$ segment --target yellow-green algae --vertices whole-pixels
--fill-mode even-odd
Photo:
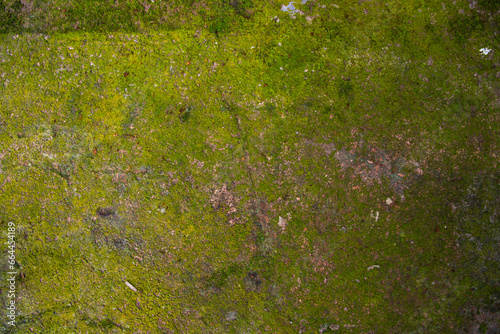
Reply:
[[[31,17],[19,8],[19,16],[3,15],[19,26],[19,31],[5,29],[0,41],[0,220],[5,236],[10,220],[17,225],[18,301],[21,312],[13,329],[1,315],[5,331],[25,333],[312,333],[317,332],[394,333],[486,331],[497,326],[499,289],[498,218],[498,55],[479,55],[481,46],[499,47],[495,29],[499,16],[483,2],[475,7],[467,1],[340,2],[316,1],[296,5],[305,13],[293,19],[279,9],[282,3],[253,1],[150,3],[128,5],[119,1],[84,15],[94,2],[82,1],[57,12],[48,5],[36,5]],[[97,208],[112,208],[115,213],[104,217]],[[253,281],[246,278],[253,271],[259,276]],[[4,306],[8,300],[2,288]]]

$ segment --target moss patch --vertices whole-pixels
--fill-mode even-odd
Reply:
[[[16,330],[48,333],[99,332],[107,333],[256,332],[448,332],[495,329],[498,322],[498,198],[498,58],[493,46],[497,13],[486,13],[484,4],[406,1],[386,4],[367,0],[354,7],[347,2],[308,1],[293,18],[281,10],[281,4],[258,1],[172,2],[103,3],[87,12],[90,1],[75,4],[43,5],[6,9],[4,14],[15,25],[0,37],[0,223],[6,237],[9,221],[16,224],[18,316]],[[6,288],[7,257],[2,257],[2,291]],[[482,46],[494,49],[488,56],[477,52]],[[2,325],[9,329],[2,306]],[[4,307],[10,300],[1,292]]]

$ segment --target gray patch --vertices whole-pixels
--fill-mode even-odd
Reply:
[[[105,217],[112,215],[113,215],[117,212],[116,211],[114,208],[110,207],[102,208],[103,207],[98,207],[96,211],[98,215]]]
[[[253,271],[250,271],[244,279],[245,288],[247,292],[257,292],[259,291],[262,284],[262,280],[257,272]]]
[[[226,317],[225,317],[227,321],[233,321],[237,319],[237,312],[233,311],[229,311],[226,315]]]

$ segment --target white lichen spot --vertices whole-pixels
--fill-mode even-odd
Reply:
[[[393,202],[394,201],[390,198],[388,198],[387,197],[386,202],[387,205],[391,205]]]
[[[479,50],[481,54],[486,55],[488,55],[491,50],[491,49],[486,48],[482,48]]]
[[[282,229],[283,233],[285,229],[288,221],[291,217],[290,213],[287,214],[288,218],[289,219],[282,218],[284,217],[279,216],[279,220],[278,224]]]

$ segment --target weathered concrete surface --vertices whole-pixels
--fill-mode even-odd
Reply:
[[[479,5],[472,9],[468,2],[422,5],[416,1],[386,4],[368,0],[353,8],[347,3],[308,2],[294,5],[306,14],[293,19],[280,10],[282,4],[236,1],[220,6],[192,5],[207,13],[185,17],[188,23],[173,30],[149,30],[143,16],[136,32],[101,31],[58,34],[3,34],[0,46],[0,222],[7,241],[8,222],[16,223],[17,303],[20,311],[14,328],[1,316],[6,330],[45,333],[209,333],[420,332],[493,332],[498,326],[499,271],[498,56],[491,38],[499,16]],[[142,4],[154,24],[156,4]],[[4,278],[1,297],[5,307],[9,301]],[[480,47],[491,47],[489,55],[479,54]],[[3,271],[10,270],[5,255]],[[475,24],[463,27],[464,18]]]

